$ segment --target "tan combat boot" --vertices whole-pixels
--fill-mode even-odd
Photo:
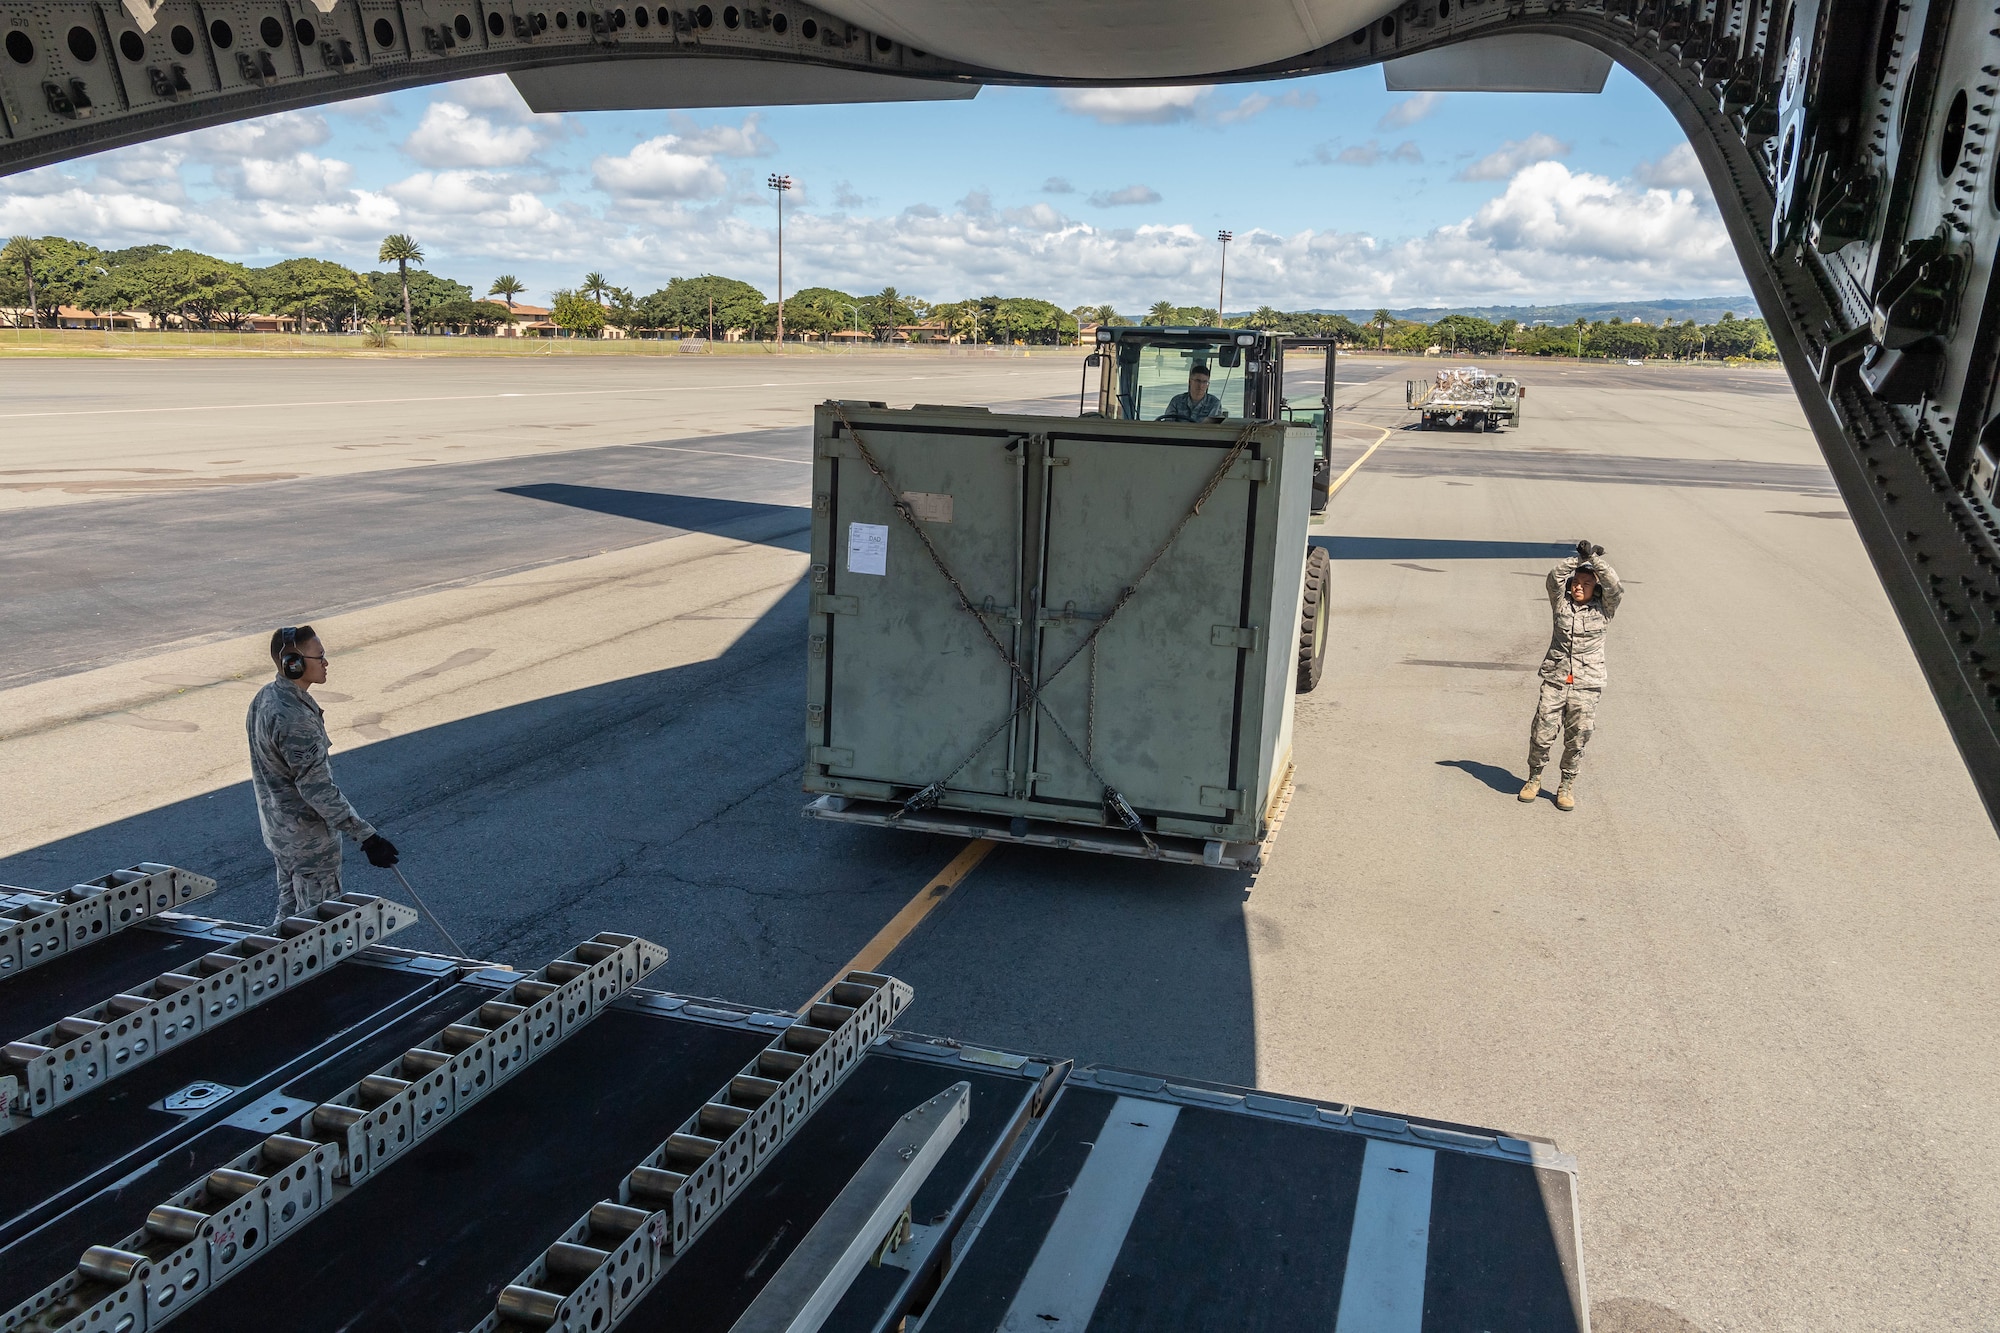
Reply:
[[[1576,804],[1572,789],[1572,780],[1566,778],[1562,782],[1555,798],[1555,803],[1558,809],[1566,812],[1574,810]]]
[[[1530,773],[1517,798],[1524,803],[1529,803],[1537,800],[1541,793],[1541,775],[1539,770],[1535,770]]]

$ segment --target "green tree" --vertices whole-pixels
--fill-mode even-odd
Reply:
[[[1180,309],[1172,303],[1164,300],[1154,303],[1142,321],[1147,326],[1171,326],[1175,321]]]
[[[500,296],[511,313],[514,304],[514,299],[526,290],[525,284],[513,275],[503,274],[495,279],[489,289],[487,296]]]
[[[40,310],[35,281],[35,264],[44,258],[45,250],[35,239],[26,235],[15,235],[0,250],[0,262],[19,269],[23,275],[28,316],[31,326],[39,324]]]
[[[1614,359],[1642,359],[1658,355],[1659,350],[1658,339],[1653,329],[1642,322],[1625,323],[1615,320],[1591,328],[1585,338],[1585,348],[1588,353]]]
[[[1368,326],[1377,330],[1380,350],[1386,350],[1389,330],[1397,323],[1387,308],[1378,308],[1372,315]]]
[[[579,294],[586,296],[602,305],[607,304],[607,297],[613,288],[600,272],[593,271],[586,274],[577,290]]]
[[[300,256],[252,272],[252,278],[267,310],[295,315],[302,324],[316,323],[331,333],[339,333],[350,325],[366,322],[364,313],[373,301],[373,289],[361,274],[331,261]]]
[[[1576,338],[1576,355],[1580,358],[1583,354],[1585,332],[1589,326],[1589,322],[1585,317],[1579,316],[1572,323]]]
[[[402,296],[406,283],[412,321],[415,327],[422,328],[434,322],[428,318],[427,311],[433,306],[471,300],[473,292],[467,285],[419,269],[408,274],[407,279],[397,272],[377,270],[363,275],[371,288],[372,303],[363,316],[393,319],[400,317],[404,309]]]
[[[238,328],[248,314],[262,304],[259,282],[250,270],[192,250],[179,249],[151,254],[138,262],[108,269],[89,284],[82,297],[90,309],[142,309],[149,313],[157,327],[166,327],[171,319],[184,326]]]
[[[551,316],[551,321],[574,337],[596,337],[605,326],[605,312],[603,307],[594,300],[577,291],[565,289],[554,293]]]
[[[398,233],[386,236],[379,247],[378,258],[380,262],[393,262],[397,264],[402,286],[404,328],[406,333],[413,333],[408,273],[410,263],[422,264],[425,256],[421,247],[415,239],[407,234]]]
[[[1502,348],[1511,348],[1521,326],[1517,320],[1510,318],[1501,320],[1497,327],[1502,339],[1501,344]]]
[[[1497,350],[1504,343],[1504,336],[1499,328],[1488,321],[1475,316],[1459,315],[1447,315],[1431,325],[1432,342],[1440,344],[1451,350],[1489,353]]]

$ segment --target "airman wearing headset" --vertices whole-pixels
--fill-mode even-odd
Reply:
[[[335,784],[330,771],[328,738],[320,706],[309,696],[310,687],[328,680],[327,655],[311,626],[284,627],[273,633],[269,649],[279,674],[254,697],[246,720],[254,789],[264,842],[276,861],[278,903],[275,921],[309,912],[316,904],[341,893],[341,832],[358,841],[372,866],[393,867],[399,858],[395,847],[359,816]]]

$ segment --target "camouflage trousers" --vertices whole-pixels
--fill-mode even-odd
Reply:
[[[1560,775],[1567,781],[1576,778],[1582,754],[1593,733],[1596,713],[1602,692],[1601,688],[1543,682],[1530,730],[1528,764],[1531,772],[1540,773],[1546,765],[1559,731],[1564,741]]]
[[[340,849],[336,843],[329,856],[324,850],[315,848],[305,855],[297,857],[274,851],[278,896],[274,926],[291,916],[306,915],[318,904],[342,893]]]

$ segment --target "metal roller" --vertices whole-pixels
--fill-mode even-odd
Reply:
[[[36,1043],[23,1041],[8,1042],[1,1053],[8,1062],[21,1065],[28,1065],[50,1054],[51,1048]]]
[[[231,1201],[241,1198],[261,1188],[269,1177],[234,1168],[219,1168],[208,1175],[204,1188],[210,1200]]]
[[[463,1050],[476,1045],[490,1035],[490,1029],[463,1023],[456,1023],[446,1026],[438,1036],[443,1044],[456,1050]]]
[[[564,960],[552,961],[544,970],[547,976],[559,984],[565,984],[585,975],[591,970],[586,964]]]
[[[497,1028],[526,1011],[524,1005],[500,1001],[489,1001],[481,1006],[478,1020],[489,1028]]]
[[[349,912],[361,904],[346,901],[348,895],[342,895],[334,899],[323,901],[313,907],[313,913],[320,922],[332,921]]]
[[[192,1209],[164,1204],[151,1209],[146,1221],[146,1230],[154,1236],[179,1242],[193,1241],[199,1234],[210,1216]]]
[[[77,1264],[79,1273],[90,1279],[116,1286],[122,1286],[131,1281],[136,1271],[148,1262],[146,1256],[108,1246],[98,1245],[87,1249]]]
[[[510,1283],[501,1291],[496,1304],[497,1311],[502,1318],[537,1328],[547,1328],[553,1324],[560,1310],[563,1298],[556,1294]]]
[[[89,1036],[105,1025],[98,1020],[86,1017],[72,1016],[59,1020],[54,1026],[54,1030],[63,1037],[72,1039]]]
[[[532,979],[527,979],[515,984],[512,991],[514,999],[527,1005],[532,1005],[540,1002],[555,994],[560,989],[559,985]]]
[[[417,1077],[427,1074],[448,1063],[452,1057],[449,1052],[420,1048],[412,1048],[404,1053],[401,1059],[401,1066],[404,1072]]]
[[[239,943],[240,948],[258,953],[281,947],[283,943],[281,939],[268,935],[257,934],[244,937]]]
[[[610,946],[614,949],[621,948],[639,941],[640,937],[624,933],[607,931],[600,932],[594,936],[592,942],[596,944]]]
[[[215,951],[202,956],[197,960],[197,965],[205,969],[207,975],[215,975],[235,967],[246,961],[242,956],[221,951]]]
[[[874,989],[856,983],[843,981],[835,984],[829,991],[828,997],[833,1003],[857,1008],[875,995]]]
[[[556,1242],[546,1251],[545,1260],[550,1273],[564,1277],[579,1279],[586,1277],[610,1258],[609,1251],[600,1248],[569,1242]]]
[[[809,1022],[816,1027],[831,1029],[837,1029],[850,1018],[856,1011],[855,1007],[819,1001],[811,1006],[808,1015]]]
[[[315,1130],[333,1135],[344,1134],[352,1125],[366,1118],[367,1112],[360,1108],[331,1103],[316,1106],[310,1117]]]
[[[589,1215],[589,1222],[593,1237],[603,1235],[622,1240],[645,1225],[651,1214],[644,1210],[606,1200],[593,1206]]]
[[[746,1074],[739,1074],[731,1079],[727,1095],[736,1105],[754,1108],[778,1092],[782,1084],[777,1081]]]
[[[750,1112],[744,1108],[723,1103],[706,1103],[700,1110],[697,1119],[698,1126],[705,1132],[713,1134],[719,1139],[725,1139],[749,1119]]]
[[[760,1053],[756,1061],[758,1073],[781,1083],[804,1064],[805,1057],[796,1052],[771,1048]]]
[[[832,1031],[807,1024],[795,1024],[785,1030],[783,1040],[788,1047],[808,1054],[815,1051],[834,1035]]]
[[[287,1134],[280,1133],[269,1136],[260,1147],[261,1154],[266,1161],[278,1166],[288,1166],[310,1156],[322,1146],[314,1141]]]
[[[633,1196],[664,1202],[670,1201],[686,1178],[685,1174],[655,1167],[641,1166],[633,1170],[627,1178],[627,1184]]]
[[[410,1085],[410,1081],[386,1075],[375,1074],[364,1077],[358,1085],[359,1095],[373,1107],[391,1100],[406,1090]]]
[[[575,949],[576,956],[582,963],[595,964],[616,953],[620,946],[592,941],[581,944]]]
[[[282,939],[290,939],[317,929],[323,923],[315,916],[291,916],[278,923],[275,931]]]
[[[703,1163],[721,1147],[721,1143],[714,1139],[683,1133],[676,1133],[669,1136],[665,1146],[666,1161],[675,1166],[685,1166],[689,1172]]]
[[[167,972],[156,978],[154,984],[157,990],[164,994],[169,994],[199,985],[202,978],[179,972]]]

